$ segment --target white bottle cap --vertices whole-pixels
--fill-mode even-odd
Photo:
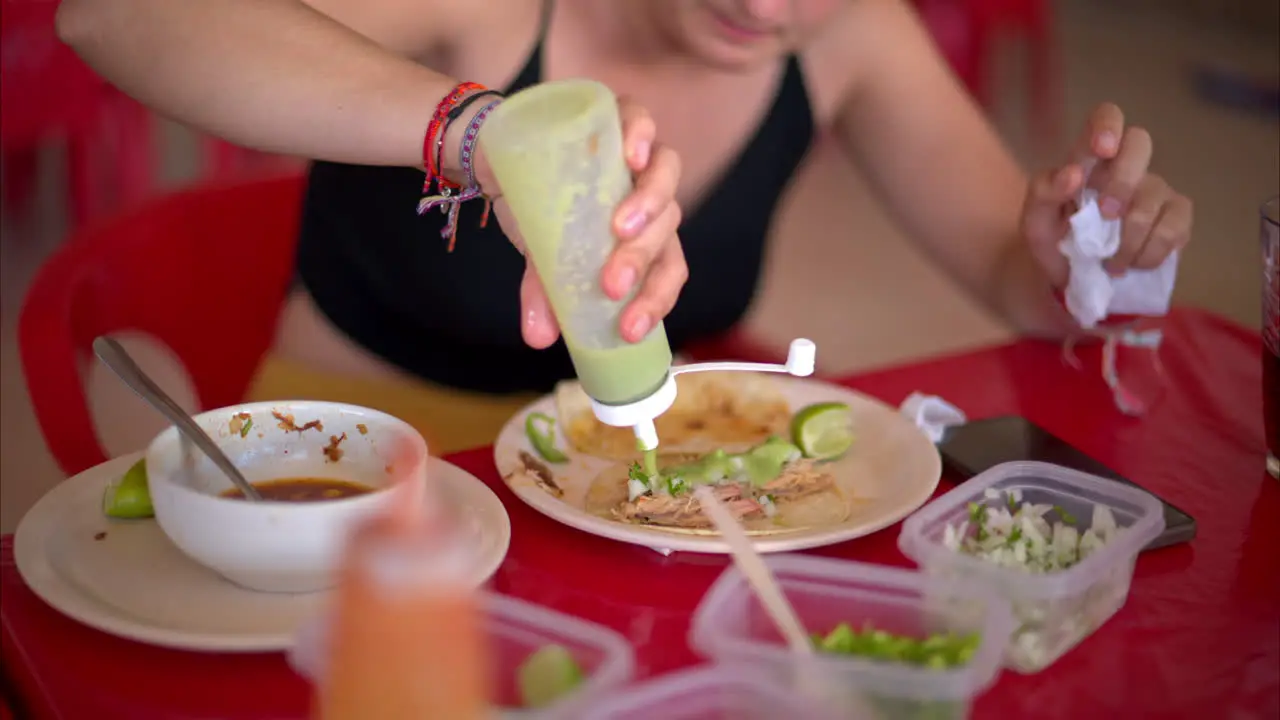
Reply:
[[[653,420],[647,420],[634,425],[633,429],[639,449],[646,451],[655,450],[659,444],[659,440],[655,424]]]
[[[659,444],[653,421],[671,407],[675,400],[677,392],[674,377],[669,374],[661,386],[653,393],[647,397],[632,403],[620,405],[605,404],[592,399],[591,403],[593,412],[601,422],[611,426],[634,428],[638,440],[645,450],[655,449]]]

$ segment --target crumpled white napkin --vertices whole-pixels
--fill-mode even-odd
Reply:
[[[1178,253],[1174,252],[1155,270],[1130,270],[1120,277],[1111,277],[1103,267],[1103,261],[1115,255],[1120,246],[1122,226],[1121,219],[1108,220],[1103,217],[1098,206],[1098,191],[1086,187],[1081,192],[1078,211],[1069,219],[1071,229],[1059,245],[1059,250],[1068,260],[1070,268],[1069,282],[1064,294],[1066,307],[1084,329],[1091,329],[1112,314],[1152,316],[1167,315],[1177,272]]]
[[[900,412],[909,419],[935,444],[939,443],[943,438],[948,427],[963,425],[967,420],[966,415],[956,407],[939,397],[914,392],[900,406]]]

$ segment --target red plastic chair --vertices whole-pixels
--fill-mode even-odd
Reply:
[[[993,99],[988,80],[995,55],[997,41],[1003,33],[1016,36],[1025,42],[1029,56],[1028,74],[1032,127],[1040,139],[1053,140],[1057,137],[1061,95],[1056,43],[1053,30],[1052,8],[1048,0],[915,0],[915,4],[943,54],[966,87],[982,105],[989,107]]]
[[[66,142],[68,197],[73,224],[80,224],[107,206],[112,193],[118,202],[131,202],[144,196],[151,188],[153,162],[151,124],[147,111],[106,83],[56,38],[55,22],[58,0],[1,0],[0,5],[0,152],[3,156],[5,201],[19,209],[25,208],[34,188],[39,151],[51,143]]]
[[[64,471],[72,475],[107,459],[95,433],[84,388],[82,370],[91,357],[91,342],[98,336],[132,330],[148,333],[174,351],[193,380],[201,407],[221,407],[241,401],[273,339],[276,323],[290,285],[304,180],[299,174],[229,185],[210,184],[155,199],[125,214],[92,225],[62,247],[36,275],[20,314],[18,336],[22,362],[36,417],[52,454]]]

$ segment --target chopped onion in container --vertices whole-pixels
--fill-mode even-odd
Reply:
[[[970,502],[966,519],[944,526],[942,544],[954,551],[982,559],[1000,567],[1032,574],[1045,574],[1065,571],[1081,562],[1123,533],[1109,507],[1093,505],[1089,526],[1082,530],[1076,517],[1061,507],[1023,502],[1020,490],[1004,492],[989,487],[984,493],[985,503]],[[1053,662],[1113,614],[1127,595],[1129,574],[1124,566],[1080,595],[1056,600],[1014,600],[1013,609],[1019,625],[1007,650],[1009,665],[1023,672],[1035,672]]]

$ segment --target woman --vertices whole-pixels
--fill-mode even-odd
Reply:
[[[64,0],[59,17],[60,35],[108,79],[165,114],[250,147],[319,159],[311,173],[298,256],[300,288],[281,329],[284,344],[296,327],[309,327],[309,344],[335,368],[390,366],[431,383],[455,408],[489,406],[469,439],[486,441],[513,403],[476,398],[545,391],[572,371],[558,334],[539,284],[495,228],[478,229],[480,207],[465,207],[454,252],[439,238],[443,215],[416,216],[412,209],[421,193],[423,130],[439,102],[460,79],[511,92],[545,80],[590,75],[632,100],[623,104],[625,147],[638,187],[616,213],[618,247],[601,280],[615,298],[643,286],[620,320],[623,336],[634,342],[663,317],[673,347],[731,328],[745,313],[757,285],[771,213],[817,132],[834,133],[908,232],[968,291],[1025,333],[1062,334],[1071,324],[1052,294],[1066,282],[1066,263],[1055,247],[1084,179],[1082,164],[1100,161],[1089,182],[1101,191],[1104,215],[1126,218],[1123,246],[1108,269],[1153,268],[1190,238],[1191,203],[1150,172],[1151,138],[1110,104],[1098,106],[1065,163],[1028,180],[946,68],[905,0],[516,0],[464,3],[430,0]],[[480,159],[481,184],[491,197],[501,194]],[[446,149],[445,172],[459,178],[456,156]],[[495,205],[504,230],[514,228],[500,201]],[[431,421],[458,424],[455,410]],[[364,350],[333,340],[344,335]]]

